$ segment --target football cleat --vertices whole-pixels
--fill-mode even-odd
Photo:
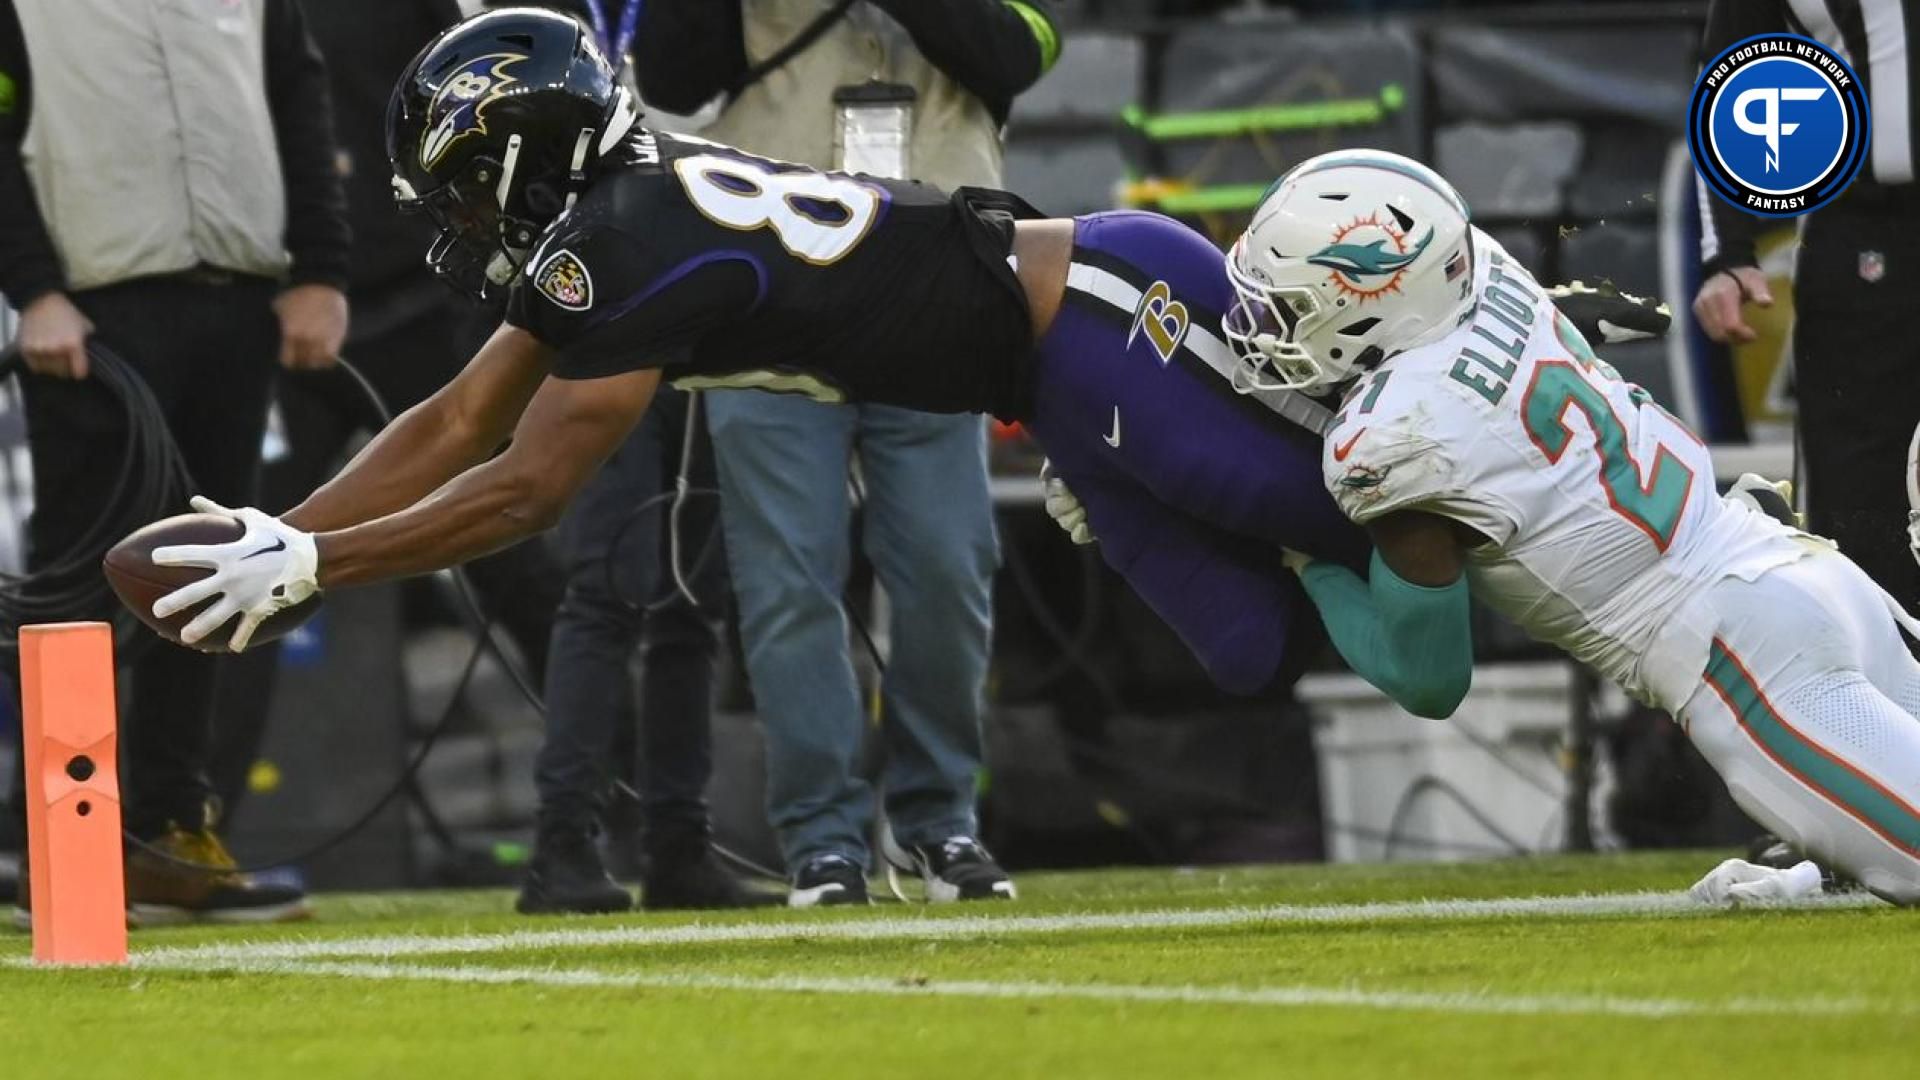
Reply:
[[[936,846],[905,848],[887,830],[883,835],[882,851],[888,867],[889,883],[895,894],[903,896],[896,874],[903,872],[920,875],[928,902],[940,903],[966,900],[1017,899],[1017,891],[1009,875],[1000,867],[977,839],[967,836],[950,837]]]
[[[1700,903],[1737,906],[1793,903],[1822,892],[1822,872],[1813,862],[1804,860],[1782,870],[1737,859],[1726,859],[1690,888],[1689,894]]]
[[[837,853],[827,853],[809,858],[795,875],[787,901],[788,906],[798,908],[820,906],[858,905],[869,903],[867,884],[864,872],[859,865],[847,857]]]

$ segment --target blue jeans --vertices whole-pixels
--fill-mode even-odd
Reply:
[[[863,546],[890,601],[892,653],[882,684],[883,763],[879,778],[894,835],[911,846],[976,833],[976,782],[983,761],[981,723],[991,629],[991,583],[999,557],[986,469],[983,420],[974,415],[935,415],[876,405],[842,406],[758,391],[722,390],[707,395],[721,493],[722,518],[746,659],[767,741],[769,814],[790,869],[817,855],[836,852],[867,866],[875,791],[858,770],[867,725],[853,667],[842,597],[851,561],[848,462],[857,452],[866,489]]]

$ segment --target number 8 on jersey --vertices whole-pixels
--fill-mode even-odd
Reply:
[[[862,241],[878,218],[884,197],[880,191],[848,176],[810,172],[781,172],[741,159],[711,154],[703,154],[675,160],[673,166],[693,205],[710,220],[725,227],[745,231],[769,228],[789,253],[812,265],[827,265],[843,259]]]

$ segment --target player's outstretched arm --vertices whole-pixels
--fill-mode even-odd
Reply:
[[[588,381],[546,379],[524,409],[509,450],[459,474],[422,500],[360,524],[317,534],[249,507],[233,510],[196,498],[196,509],[232,516],[244,529],[241,538],[223,544],[166,546],[152,552],[155,564],[203,567],[212,572],[156,600],[152,611],[160,618],[203,604],[207,605],[181,632],[182,643],[193,645],[237,614],[241,619],[227,646],[241,652],[266,618],[325,587],[372,582],[440,569],[488,553],[553,524],[568,501],[644,413],[658,383],[659,371],[650,369]],[[375,468],[407,446],[430,445],[431,435],[415,422],[382,452],[359,465],[365,486],[336,487],[335,513],[355,514],[381,497],[396,498],[406,486],[383,486]],[[408,473],[414,484],[447,465],[444,457],[430,467]]]
[[[1396,511],[1368,525],[1375,547],[1368,581],[1342,566],[1293,554],[1288,557],[1321,614],[1334,645],[1353,670],[1415,715],[1436,719],[1450,717],[1469,689],[1472,675],[1470,612],[1458,527],[1446,518],[1418,511]]]
[[[659,381],[659,369],[644,369],[593,380],[546,379],[529,403],[505,452],[460,474],[426,498],[402,510],[368,522],[316,536],[320,588],[369,583],[442,569],[486,554],[554,525],[576,492],[628,434],[649,405]]]
[[[369,521],[412,505],[491,454],[505,442],[549,370],[545,348],[523,330],[503,325],[456,377],[434,395],[402,414],[386,427],[335,477],[282,517],[287,524],[307,532],[333,531]]]

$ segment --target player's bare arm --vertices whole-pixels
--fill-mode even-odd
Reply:
[[[657,369],[645,369],[594,380],[547,379],[529,401],[506,451],[458,475],[423,500],[399,512],[315,537],[321,588],[371,583],[440,569],[487,554],[554,525],[579,488],[627,435],[651,401],[661,375]]]
[[[265,619],[329,586],[370,583],[440,569],[489,553],[553,525],[568,501],[645,412],[659,380],[658,370],[645,369],[595,380],[546,379],[525,408],[508,450],[462,472],[421,500],[395,512],[340,529],[316,534],[252,508],[233,510],[196,498],[197,510],[234,517],[245,529],[240,539],[223,544],[165,547],[152,552],[155,564],[204,567],[211,573],[160,598],[151,609],[158,619],[205,604],[179,633],[183,644],[194,645],[239,616],[226,646],[242,652]],[[335,496],[344,508],[362,508],[393,491],[370,484],[371,496],[359,497],[360,482],[351,482]]]
[[[292,527],[313,533],[343,529],[410,507],[458,475],[483,461],[505,442],[549,371],[544,347],[523,330],[502,325],[454,380],[386,426],[339,474],[282,517]]]
[[[1072,257],[1074,226],[1069,218],[1017,222],[1012,243],[1016,274],[1026,295],[1033,333],[1036,342],[1047,333],[1063,302],[1066,281]]]
[[[1440,515],[1414,510],[1404,510],[1385,515],[1369,524],[1368,532],[1382,561],[1399,577],[1408,583],[1425,588],[1444,588],[1460,581],[1464,573],[1464,547],[1486,542],[1468,528]]]

